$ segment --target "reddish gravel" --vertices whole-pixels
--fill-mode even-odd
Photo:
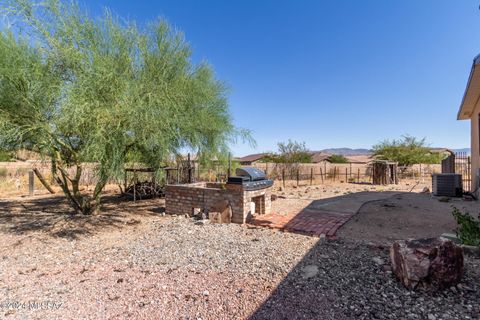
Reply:
[[[236,224],[196,226],[193,220],[182,217],[163,217],[157,213],[136,215],[131,212],[141,209],[154,211],[159,200],[147,202],[122,204],[122,213],[110,212],[94,217],[79,217],[70,222],[68,216],[42,212],[27,212],[23,207],[33,208],[33,203],[7,203],[0,217],[0,317],[38,319],[76,319],[84,317],[94,319],[240,319],[248,317],[268,296],[275,287],[301,259],[318,239],[261,229],[250,229]],[[50,203],[38,202],[35,207],[47,209]],[[56,303],[39,307],[33,303],[41,303],[46,301]],[[86,233],[81,233],[80,226],[86,226]],[[107,218],[113,222],[109,226]]]
[[[89,217],[72,217],[63,213],[69,209],[60,199],[48,198],[29,201],[0,201],[0,318],[13,319],[279,319],[472,319],[480,318],[480,260],[466,257],[466,272],[464,280],[460,285],[440,294],[412,293],[404,289],[392,276],[388,268],[388,250],[383,247],[369,247],[355,241],[328,241],[293,233],[287,233],[261,228],[249,228],[235,224],[223,225],[197,225],[194,220],[181,217],[162,217],[162,200],[120,203],[114,198],[106,199],[105,211],[98,215]]]

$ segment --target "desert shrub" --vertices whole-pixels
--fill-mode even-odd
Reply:
[[[289,164],[300,163],[312,163],[312,155],[306,146],[304,142],[300,142],[289,140],[286,142],[282,142],[278,143],[278,147],[279,153],[274,156],[275,160],[274,162],[281,163]]]
[[[443,154],[433,153],[427,146],[425,139],[418,139],[412,136],[404,135],[401,139],[392,141],[388,140],[383,141],[373,146],[374,154],[378,159],[396,161],[401,166],[410,166],[414,164],[424,163],[425,164],[437,164],[441,162]]]
[[[335,154],[331,156],[330,155],[329,161],[332,163],[348,163],[348,159],[344,156],[339,154]]]
[[[453,207],[452,214],[456,221],[458,226],[456,230],[457,236],[460,240],[462,244],[477,246],[480,246],[480,223],[479,219],[476,219],[467,212],[464,213],[455,207]]]
[[[0,178],[5,178],[7,177],[8,171],[6,168],[0,168]]]

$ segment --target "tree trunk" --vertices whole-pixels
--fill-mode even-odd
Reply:
[[[55,192],[48,183],[40,172],[37,168],[34,168],[33,171],[39,180],[42,184],[51,194],[55,194]]]
[[[101,193],[106,183],[106,179],[99,178],[92,196],[81,194],[79,186],[82,169],[81,165],[76,165],[76,171],[73,178],[70,177],[66,169],[57,163],[52,164],[52,172],[55,179],[61,188],[71,205],[75,211],[75,214],[91,215],[97,212],[100,207]]]

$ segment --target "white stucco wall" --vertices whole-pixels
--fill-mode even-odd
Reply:
[[[480,103],[477,104],[472,114],[471,119],[471,156],[472,178],[472,191],[477,190],[479,186],[479,182],[477,176],[478,169],[480,168],[480,150],[479,127]],[[478,190],[476,194],[479,194]]]

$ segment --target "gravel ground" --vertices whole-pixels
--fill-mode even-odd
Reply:
[[[361,244],[354,240],[327,241],[302,235],[236,225],[197,225],[194,220],[181,217],[161,217],[157,200],[106,206],[107,210],[98,216],[68,220],[57,212],[63,207],[56,205],[53,212],[50,203],[34,206],[30,203],[0,203],[0,318],[15,319],[304,319],[480,319],[480,260],[468,257],[466,261],[466,274],[460,286],[439,293],[411,292],[404,289],[392,276],[388,266],[388,249],[378,246]],[[42,209],[32,213],[33,207]]]

